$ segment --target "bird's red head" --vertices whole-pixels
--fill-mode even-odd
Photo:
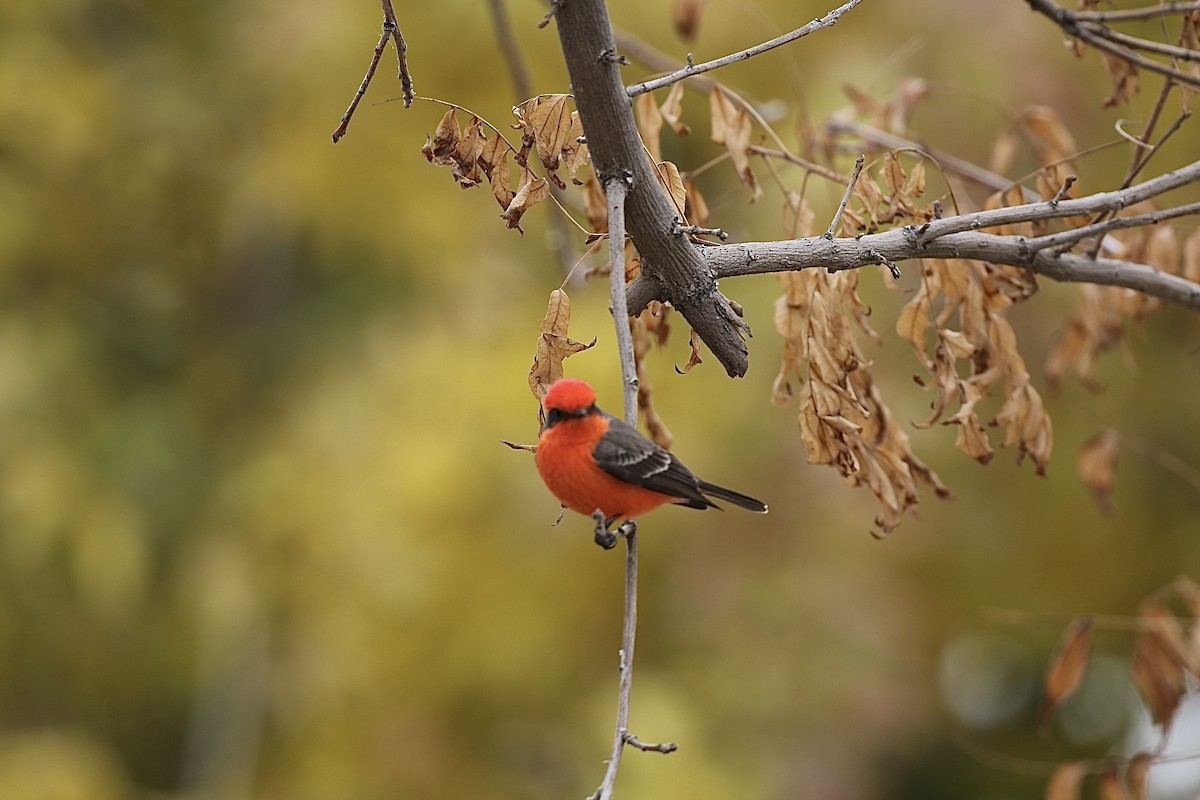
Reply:
[[[595,404],[596,396],[594,389],[585,381],[575,378],[563,378],[553,383],[543,399],[543,407],[547,413],[555,411],[568,416],[577,415],[581,412],[585,412]]]

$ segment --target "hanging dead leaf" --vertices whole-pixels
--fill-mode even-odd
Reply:
[[[714,87],[710,94],[710,105],[712,132],[711,137],[713,142],[724,145],[729,153],[740,179],[752,192],[751,202],[756,201],[762,192],[752,171],[749,162],[749,148],[751,140],[751,124],[749,116],[745,109],[737,107],[720,87]]]
[[[502,209],[507,209],[512,200],[514,194],[511,188],[511,181],[509,161],[510,149],[502,137],[497,134],[486,140],[480,152],[477,160],[483,172],[490,183],[493,196]]]
[[[708,0],[675,0],[672,15],[673,25],[678,35],[685,41],[690,42],[694,41],[702,12]]]
[[[665,161],[656,164],[656,172],[660,185],[671,200],[677,214],[682,222],[686,224],[685,210],[686,202],[686,191],[677,166],[673,162]]]
[[[586,165],[590,163],[590,152],[584,136],[582,125],[577,111],[571,113],[571,124],[567,139],[563,147],[562,156],[562,161],[573,184],[580,185],[584,182],[578,178],[579,171]]]
[[[657,412],[653,402],[653,387],[648,370],[645,365],[645,357],[649,350],[655,335],[651,333],[651,326],[644,321],[652,312],[648,308],[631,320],[631,330],[633,341],[635,363],[637,368],[638,382],[637,400],[640,418],[645,426],[649,437],[660,446],[669,449],[673,442],[673,436]]]
[[[1040,713],[1042,724],[1046,723],[1051,713],[1069,696],[1078,688],[1090,658],[1092,642],[1093,622],[1090,616],[1078,617],[1067,627],[1059,641],[1056,652],[1051,660],[1044,676],[1044,696]]]
[[[1104,102],[1104,107],[1113,107],[1129,101],[1137,94],[1139,88],[1138,67],[1126,59],[1102,50],[1098,51],[1113,84],[1113,91]]]
[[[705,200],[698,187],[690,177],[683,177],[683,183],[686,199],[684,206],[684,218],[691,224],[701,227],[708,227],[709,219],[709,210]],[[1200,236],[1196,239],[1200,243]]]
[[[681,369],[678,365],[674,366],[677,373],[683,375],[691,371],[692,368],[704,362],[700,353],[701,339],[694,329],[692,330],[689,337],[690,353],[689,358],[686,364]]]
[[[534,396],[540,403],[550,385],[564,376],[563,361],[571,355],[593,347],[596,342],[595,338],[588,345],[569,339],[568,332],[571,316],[571,301],[562,289],[551,291],[546,313],[542,322],[534,359],[529,374],[529,386]]]
[[[1041,165],[1046,166],[1060,162],[1068,162],[1078,151],[1074,138],[1063,124],[1058,115],[1052,108],[1045,106],[1033,106],[1026,110],[1022,116],[1022,120],[1033,140]]]
[[[545,178],[537,177],[527,166],[522,170],[521,183],[505,211],[499,216],[506,221],[507,228],[515,228],[523,235],[524,231],[519,225],[522,216],[531,207],[549,197],[550,193],[549,185]]]
[[[1010,128],[999,135],[994,142],[989,160],[988,169],[995,174],[1002,175],[1006,174],[1012,165],[1019,147],[1019,139],[1016,131]]]
[[[1086,773],[1086,766],[1084,762],[1077,761],[1064,763],[1058,766],[1051,775],[1048,781],[1045,792],[1045,800],[1078,800],[1081,796],[1082,781]]]
[[[582,195],[585,214],[592,232],[599,234],[608,233],[608,220],[606,196],[597,178],[593,175],[583,184]]]
[[[452,177],[465,189],[477,185],[483,181],[484,175],[479,164],[479,159],[486,144],[480,118],[473,115],[467,128],[453,149],[452,158],[453,162]]]
[[[634,102],[634,112],[636,125],[644,146],[654,162],[662,161],[661,146],[661,133],[664,121],[659,107],[654,98],[652,93],[647,92],[638,96]]]
[[[1149,601],[1143,605],[1141,616],[1142,631],[1139,635],[1131,670],[1133,682],[1146,704],[1155,723],[1161,725],[1169,724],[1186,690],[1186,673],[1176,649],[1172,644],[1172,630],[1179,622],[1156,601]]]
[[[1077,466],[1080,477],[1089,490],[1098,508],[1106,515],[1111,515],[1115,512],[1110,495],[1114,484],[1116,463],[1119,447],[1119,435],[1115,429],[1108,428],[1085,443],[1079,454]]]
[[[672,128],[677,135],[682,136],[690,135],[691,131],[690,127],[682,122],[682,100],[684,93],[684,83],[680,81],[672,85],[665,100],[660,108],[661,116]]]
[[[443,116],[438,125],[432,138],[427,136],[426,142],[422,149],[422,153],[430,162],[440,166],[446,166],[454,163],[453,156],[455,148],[459,142],[460,134],[457,118],[456,109],[452,107]]]
[[[564,151],[572,146],[572,115],[567,106],[567,94],[553,94],[534,97],[513,108],[513,112],[517,119],[523,132],[522,152],[527,152],[531,145],[536,148],[538,156],[550,179],[560,188],[566,188],[557,173]]]

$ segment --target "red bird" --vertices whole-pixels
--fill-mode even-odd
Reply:
[[[625,422],[602,411],[595,405],[596,393],[587,382],[573,378],[563,378],[552,385],[543,400],[545,420],[536,451],[536,464],[545,484],[566,508],[596,519],[596,542],[609,549],[617,539],[608,529],[615,521],[635,519],[663,504],[674,503],[697,509],[719,508],[708,495],[751,511],[765,513],[768,507],[759,500],[697,478],[683,463]]]

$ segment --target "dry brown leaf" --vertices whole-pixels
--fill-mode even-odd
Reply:
[[[694,41],[702,12],[708,0],[675,0],[672,15],[673,25],[678,35],[685,41],[689,42]]]
[[[649,307],[631,321],[631,329],[638,380],[637,400],[640,418],[646,427],[648,436],[660,446],[669,449],[673,442],[673,436],[659,415],[653,403],[653,387],[645,362],[645,358],[655,337],[646,321],[651,314]]]
[[[694,329],[692,330],[689,338],[690,354],[687,362],[681,369],[678,365],[674,366],[677,373],[682,375],[690,372],[693,367],[703,363],[700,351],[701,339]]]
[[[1092,641],[1093,623],[1091,616],[1078,617],[1067,627],[1059,641],[1056,652],[1052,658],[1044,676],[1044,697],[1040,713],[1043,724],[1048,720],[1050,713],[1078,688],[1090,658]]]
[[[662,113],[651,92],[647,92],[638,96],[634,102],[634,112],[636,125],[644,146],[654,162],[662,161],[661,146],[661,133],[664,122]]]
[[[682,122],[682,100],[684,93],[684,83],[680,81],[672,85],[665,100],[660,109],[662,117],[672,128],[677,135],[682,136],[690,135],[691,131],[690,127]]]
[[[1116,462],[1119,448],[1119,435],[1115,429],[1108,428],[1085,443],[1079,454],[1077,466],[1080,477],[1089,490],[1100,511],[1106,515],[1112,515],[1114,511],[1111,494],[1115,479]]]
[[[1200,227],[1185,240],[1182,249],[1183,253],[1182,257],[1181,274],[1184,278],[1193,282],[1200,282]]]
[[[1086,773],[1086,764],[1080,761],[1064,763],[1058,766],[1049,778],[1044,795],[1045,800],[1079,800],[1081,795],[1082,781]]]
[[[1033,140],[1041,165],[1046,166],[1060,162],[1067,161],[1078,152],[1074,138],[1065,127],[1054,110],[1046,106],[1032,106],[1024,112],[1022,120]]]
[[[593,347],[597,340],[584,344],[570,339],[568,333],[571,316],[571,302],[564,290],[558,289],[551,292],[546,313],[542,322],[533,362],[529,374],[529,386],[535,398],[540,402],[551,384],[564,376],[563,361],[574,354]]]
[[[1011,168],[1019,147],[1019,138],[1016,131],[1010,128],[999,135],[994,142],[989,160],[988,169],[995,174],[1004,175]]]
[[[1141,619],[1143,629],[1138,638],[1131,672],[1134,683],[1146,704],[1155,723],[1162,725],[1169,724],[1186,690],[1186,675],[1184,667],[1179,664],[1180,656],[1172,644],[1174,628],[1179,624],[1159,602],[1151,600],[1143,604]]]
[[[460,137],[459,127],[457,119],[456,109],[452,107],[443,116],[438,125],[432,138],[427,136],[426,144],[422,147],[422,153],[430,162],[440,166],[453,164],[453,154]]]
[[[1139,87],[1138,68],[1129,61],[1102,50],[1098,52],[1113,84],[1113,91],[1104,102],[1104,107],[1113,107],[1129,101],[1137,94]]]
[[[562,159],[572,183],[579,185],[583,183],[578,176],[579,170],[590,162],[590,151],[585,141],[581,141],[584,137],[582,125],[577,111],[571,113],[571,124],[566,142],[563,147]]]
[[[714,87],[710,94],[710,105],[712,132],[711,137],[713,142],[726,146],[740,179],[752,192],[751,202],[756,201],[762,192],[750,167],[748,150],[751,142],[751,124],[749,116],[745,110],[736,106],[720,87]]]
[[[656,172],[660,185],[672,203],[681,221],[686,224],[685,210],[686,202],[686,190],[677,167],[673,162],[665,161],[656,164]]]
[[[602,234],[608,232],[608,220],[606,196],[597,178],[593,175],[583,184],[582,192],[585,214],[593,233]]]
[[[478,157],[478,162],[485,175],[490,183],[493,196],[502,209],[507,209],[513,198],[509,162],[509,149],[506,142],[497,134],[486,140]]]
[[[479,116],[472,116],[467,128],[453,150],[453,161],[452,176],[464,189],[477,185],[483,181],[484,175],[478,162],[486,143]]]
[[[519,224],[522,216],[531,207],[549,197],[550,193],[549,185],[546,179],[536,176],[528,166],[522,169],[521,183],[505,211],[499,216],[506,221],[507,228],[515,228],[523,235],[523,230]]]
[[[709,220],[709,209],[703,196],[695,183],[690,177],[684,177],[683,182],[686,198],[684,209],[684,217],[691,224],[701,227],[707,227]]]

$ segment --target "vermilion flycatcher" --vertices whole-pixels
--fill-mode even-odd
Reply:
[[[759,500],[699,479],[670,453],[621,420],[602,411],[595,405],[596,393],[587,382],[573,378],[563,378],[553,384],[543,399],[545,422],[536,451],[536,465],[546,485],[565,507],[596,519],[596,542],[609,549],[617,538],[608,530],[615,521],[635,519],[663,504],[674,503],[697,509],[719,508],[708,496],[724,500],[751,511],[765,513],[768,507]]]

